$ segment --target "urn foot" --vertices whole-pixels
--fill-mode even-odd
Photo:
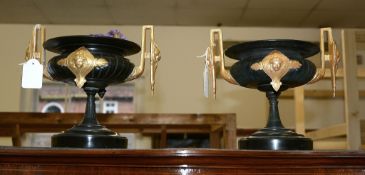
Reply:
[[[313,150],[313,142],[310,138],[306,138],[302,135],[296,133],[290,130],[282,128],[278,129],[273,129],[265,128],[255,133],[250,136],[243,138],[239,140],[239,149],[256,150]]]
[[[81,148],[127,148],[127,144],[128,142],[127,138],[120,136],[116,133],[100,125],[90,127],[86,126],[78,125],[60,134],[52,135],[52,147],[58,147]]]

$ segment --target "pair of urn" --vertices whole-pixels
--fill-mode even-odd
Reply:
[[[44,42],[45,30],[43,26],[36,25],[33,34],[33,39],[27,50],[26,59],[42,59],[41,53],[43,48],[59,55],[50,59],[45,66],[45,77],[55,81],[59,81],[75,85],[84,90],[87,95],[87,103],[83,120],[73,127],[59,134],[52,136],[52,147],[87,148],[126,148],[128,140],[98,123],[95,110],[95,95],[103,97],[106,92],[105,88],[109,85],[133,80],[141,76],[144,72],[145,60],[149,58],[151,65],[151,90],[154,91],[155,75],[158,62],[161,58],[160,51],[154,39],[154,26],[143,26],[142,35],[142,48],[137,44],[122,38],[118,33],[112,36],[96,35],[63,36],[49,39]],[[322,28],[321,33],[321,39],[320,46],[309,42],[296,40],[280,40],[282,39],[254,41],[237,44],[227,49],[224,55],[237,60],[228,71],[225,66],[221,30],[215,29],[210,31],[210,44],[206,53],[206,67],[211,76],[213,93],[215,94],[215,77],[218,73],[229,83],[259,90],[265,92],[270,104],[268,120],[266,127],[239,141],[239,149],[262,150],[313,150],[312,140],[283,127],[279,115],[277,99],[281,92],[287,89],[318,81],[324,76],[326,60],[331,63],[332,76],[335,77],[339,55],[332,37],[332,32],[330,28]],[[321,51],[322,67],[318,68],[306,58],[313,56]],[[142,50],[141,55],[140,65],[136,66],[125,57],[137,53]],[[36,37],[42,36],[40,40]],[[42,43],[37,45],[37,41]]]

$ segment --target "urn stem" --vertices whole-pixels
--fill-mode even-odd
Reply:
[[[84,117],[82,123],[81,121],[81,125],[88,126],[90,126],[99,125],[99,121],[98,123],[96,116],[95,103],[95,97],[96,93],[100,90],[97,88],[85,87],[84,90],[86,92],[87,96],[87,102]]]
[[[280,117],[278,106],[278,101],[277,99],[280,94],[280,90],[279,92],[272,91],[268,91],[267,93],[266,91],[266,97],[268,98],[270,105],[268,120],[266,127],[266,128],[270,128],[275,129],[284,128],[282,123]]]

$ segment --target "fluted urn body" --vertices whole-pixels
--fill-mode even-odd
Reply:
[[[230,71],[231,75],[240,86],[257,89],[261,91],[265,92],[270,104],[268,120],[266,127],[249,136],[244,138],[239,141],[239,149],[270,150],[309,150],[313,149],[313,145],[312,140],[294,132],[294,131],[284,128],[281,122],[278,107],[278,103],[277,99],[281,92],[287,89],[303,85],[311,81],[316,72],[316,66],[306,58],[313,56],[319,52],[319,47],[314,44],[308,42],[296,40],[262,40],[243,43],[235,45],[227,49],[225,53],[228,57],[239,61],[232,65]]]
[[[140,47],[136,44],[127,40],[117,38],[97,36],[65,36],[49,39],[44,44],[44,48],[54,53],[58,54],[49,60],[48,65],[48,73],[54,80],[76,85],[84,90],[87,95],[87,103],[83,120],[72,128],[52,137],[52,147],[97,148],[126,148],[127,144],[127,139],[99,124],[96,117],[95,106],[95,95],[99,94],[102,98],[106,92],[105,89],[108,85],[122,83],[129,77],[133,70],[134,64],[124,57],[130,55],[140,52]]]

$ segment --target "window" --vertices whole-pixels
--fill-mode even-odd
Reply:
[[[42,89],[40,89],[34,103],[36,109],[41,112],[74,112],[81,113],[85,112],[86,98],[86,93],[81,89],[74,86],[63,84],[65,83],[53,82],[44,82]],[[134,112],[134,85],[135,84],[131,83],[118,84],[120,85],[108,86],[106,89],[107,91],[103,99],[100,99],[96,94],[96,100],[95,104],[97,113],[116,113],[120,112],[125,113],[129,113]]]
[[[100,113],[101,109],[100,105],[100,103],[101,105],[100,100],[96,100],[95,103],[95,109],[96,113]]]
[[[118,101],[104,101],[103,109],[103,113],[118,113]]]
[[[64,110],[61,104],[60,104],[56,102],[49,102],[51,103],[47,103],[46,106],[45,104],[41,112],[46,113],[63,113],[64,111]]]

